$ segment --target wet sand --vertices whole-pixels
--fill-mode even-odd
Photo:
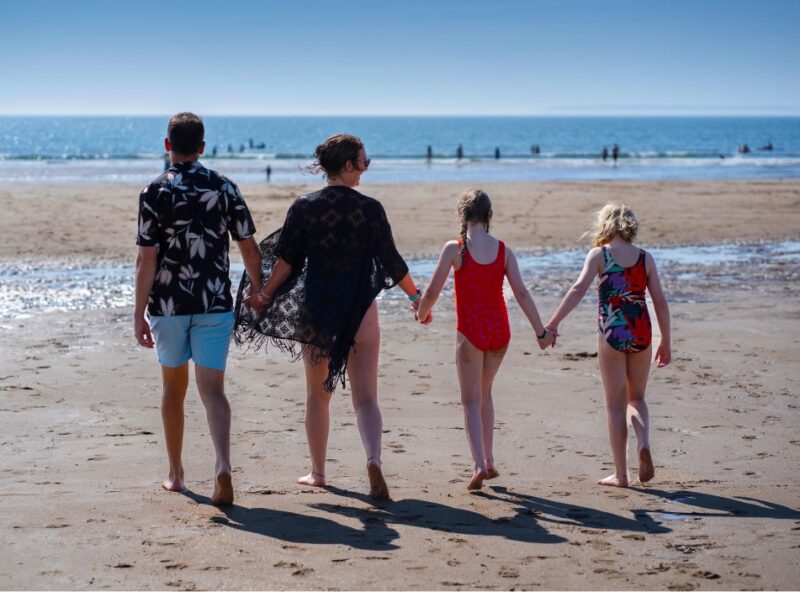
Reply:
[[[495,384],[497,477],[476,495],[466,492],[471,462],[464,434],[453,360],[453,302],[442,299],[434,325],[423,328],[387,305],[382,315],[381,401],[384,417],[384,467],[394,502],[370,504],[362,449],[346,388],[333,400],[327,491],[298,486],[293,480],[307,471],[302,367],[278,353],[231,352],[227,388],[235,416],[232,433],[236,506],[225,510],[211,507],[213,458],[204,413],[193,384],[186,405],[185,466],[190,493],[169,495],[158,486],[167,471],[159,415],[160,380],[153,352],[138,348],[131,335],[129,309],[44,314],[0,323],[0,408],[2,453],[0,510],[0,572],[6,588],[310,589],[795,589],[800,587],[797,529],[800,525],[798,360],[800,356],[800,307],[796,268],[783,268],[752,281],[681,284],[682,297],[672,304],[674,363],[653,372],[648,392],[656,477],[648,486],[619,490],[594,484],[611,470],[602,393],[595,360],[594,303],[588,298],[563,325],[559,348],[540,353],[517,305],[510,305],[513,339]],[[618,184],[490,186],[497,212],[496,233],[517,248],[541,246],[544,229],[553,235],[552,245],[569,245],[584,227],[587,215],[614,194],[638,206],[647,244],[667,243],[800,238],[798,183]],[[47,241],[43,250],[8,233],[29,221],[25,200],[48,202],[58,188],[13,188],[0,191],[3,219],[1,260],[85,258],[119,261],[132,256],[134,192],[87,190],[89,203],[52,217],[52,235],[63,237],[60,250]],[[418,208],[443,187],[364,188],[384,200],[402,252],[433,254],[441,243],[427,234],[449,232],[452,195],[445,198],[437,215],[421,216]],[[250,202],[261,230],[277,225],[295,188],[258,188]],[[558,302],[554,285],[533,286],[539,309],[548,314]],[[105,230],[98,237],[79,239],[81,224]],[[527,214],[511,220],[512,204]],[[634,446],[628,455],[635,475]],[[91,196],[103,205],[92,211]]]

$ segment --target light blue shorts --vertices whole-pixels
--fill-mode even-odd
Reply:
[[[196,364],[209,368],[224,371],[234,324],[234,312],[168,316],[150,316],[149,322],[155,342],[159,363],[164,366],[172,368],[180,367],[190,359],[194,360]]]

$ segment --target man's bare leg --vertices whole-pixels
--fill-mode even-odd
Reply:
[[[182,449],[184,429],[184,402],[188,386],[188,362],[174,369],[162,365],[163,392],[161,406],[161,412],[169,464],[169,477],[162,482],[162,487],[168,491],[179,492],[185,490],[184,475],[182,464]]]
[[[206,410],[207,419],[216,454],[215,471],[215,485],[212,497],[212,503],[216,505],[229,505],[233,503],[234,495],[232,483],[230,457],[230,437],[231,415],[230,407],[224,392],[224,371],[209,368],[196,364],[195,373],[199,393]]]

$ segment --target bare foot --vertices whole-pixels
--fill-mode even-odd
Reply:
[[[478,490],[482,488],[484,479],[489,478],[486,470],[476,469],[475,470],[472,477],[468,485],[468,490]]]
[[[629,486],[629,483],[627,477],[620,479],[615,473],[603,479],[598,481],[598,484],[603,485],[625,488]]]
[[[487,458],[486,465],[486,475],[487,475],[486,479],[489,480],[496,478],[500,475],[495,466],[493,460],[488,460]]]
[[[230,472],[219,472],[216,477],[214,492],[211,499],[213,505],[229,505],[233,504],[234,498],[234,493],[232,483],[232,478]]]
[[[318,473],[313,471],[307,475],[298,478],[296,483],[317,487],[324,487],[326,483],[324,474]]]
[[[367,463],[368,479],[369,477],[370,489],[369,496],[375,499],[390,499],[388,488],[381,469],[380,462],[373,459],[368,459]]]
[[[638,473],[640,482],[644,483],[653,479],[655,473],[651,455],[649,448],[644,447],[639,452],[639,464]]]
[[[172,473],[170,473],[169,477],[162,482],[162,487],[166,490],[172,492],[182,492],[186,490],[185,485],[183,479],[183,474],[181,470],[180,476],[176,476]]]

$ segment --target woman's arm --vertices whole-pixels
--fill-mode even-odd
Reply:
[[[542,349],[552,344],[552,336],[549,335],[544,326],[534,301],[522,278],[516,257],[511,249],[507,247],[505,265],[506,275],[514,295],[520,307],[528,319],[533,329]]]
[[[273,298],[275,293],[291,274],[292,270],[292,266],[282,258],[278,258],[266,283],[260,291],[249,294],[244,300],[244,304],[255,311],[260,314],[268,305]]]
[[[655,358],[658,367],[663,367],[670,363],[671,359],[671,323],[669,307],[661,285],[660,280],[655,263],[650,254],[646,252],[646,263],[648,282],[648,287],[653,304],[661,334],[661,341],[656,351]]]
[[[558,337],[558,324],[580,303],[598,272],[599,264],[599,259],[602,252],[600,248],[593,248],[587,255],[585,261],[584,266],[578,278],[564,297],[546,325],[547,329],[551,331]]]
[[[426,322],[434,306],[449,275],[450,270],[453,266],[459,254],[459,249],[457,241],[449,241],[442,249],[436,268],[431,278],[430,282],[422,296],[417,311],[417,315],[420,322]]]

